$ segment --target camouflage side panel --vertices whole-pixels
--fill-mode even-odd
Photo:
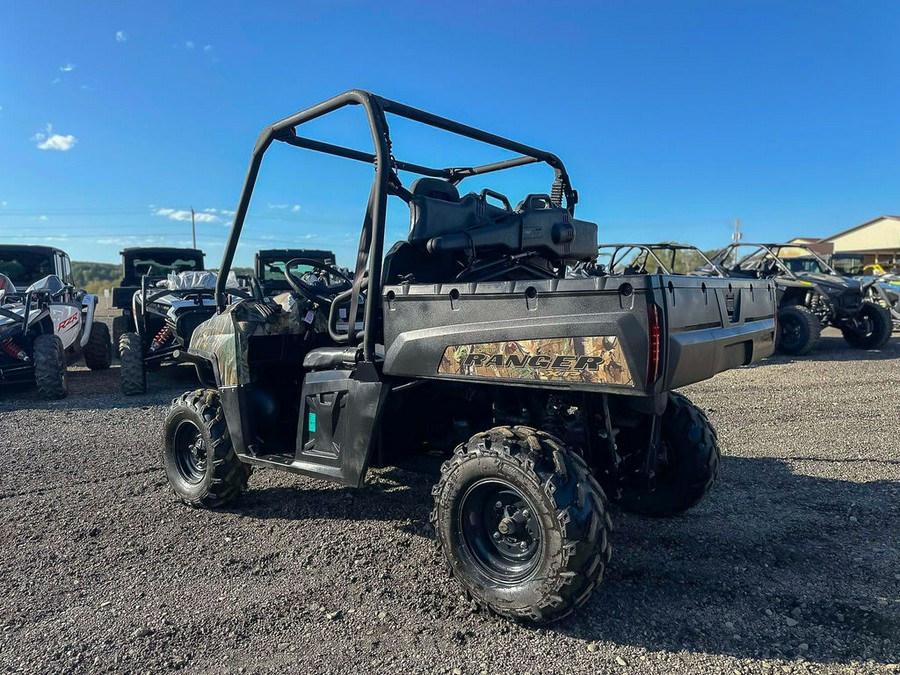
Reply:
[[[220,314],[214,316],[196,328],[191,339],[190,350],[214,362],[219,370],[220,386],[235,386],[249,382],[249,366],[248,359],[250,338],[257,335],[304,334],[308,329],[308,323],[300,319],[301,308],[296,303],[283,305],[244,300],[230,306]]]
[[[213,362],[219,370],[219,386],[236,386],[238,382],[237,353],[236,344],[236,332],[230,311],[226,311],[211,318],[197,326],[192,335],[189,350]]]
[[[449,346],[445,349],[437,373],[473,377],[539,381],[561,381],[587,383],[597,383],[633,386],[634,382],[620,345],[616,336],[598,336],[594,337],[551,338]]]

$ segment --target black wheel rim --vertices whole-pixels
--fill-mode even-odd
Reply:
[[[796,347],[802,339],[802,329],[801,322],[795,318],[790,316],[781,319],[781,337],[783,345],[789,348]]]
[[[206,456],[206,447],[199,429],[190,421],[182,420],[176,428],[173,441],[175,463],[180,474],[185,481],[191,484],[199,484],[205,476],[207,463]]]
[[[529,577],[538,566],[542,553],[542,528],[532,503],[512,484],[496,479],[485,479],[475,483],[465,492],[460,503],[458,524],[463,546],[467,549],[476,565],[491,579],[501,584],[516,584]]]

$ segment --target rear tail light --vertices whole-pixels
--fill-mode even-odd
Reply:
[[[659,377],[661,364],[662,338],[660,310],[656,304],[650,303],[647,308],[648,314],[648,343],[649,341],[647,376],[647,385],[655,384]]]

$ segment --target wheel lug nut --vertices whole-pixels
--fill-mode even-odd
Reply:
[[[524,550],[525,549],[527,548],[527,544],[525,541],[521,541],[519,545],[520,549]]]
[[[502,537],[501,536],[499,532],[495,532],[492,537],[496,540],[498,540]]]
[[[528,518],[530,517],[530,513],[526,508],[525,510],[523,510],[522,515],[524,518]]]
[[[497,501],[495,504],[495,508],[498,509],[498,510],[503,508],[503,504],[501,501]]]

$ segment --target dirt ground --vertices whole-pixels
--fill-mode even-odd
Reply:
[[[427,525],[432,478],[394,470],[374,471],[361,491],[270,471],[254,472],[248,492],[228,510],[198,511],[179,504],[166,485],[158,456],[162,421],[171,398],[195,385],[191,368],[168,368],[150,376],[148,395],[125,399],[118,394],[118,368],[96,374],[77,367],[70,375],[70,397],[60,402],[38,401],[30,388],[0,389],[0,672],[261,672],[660,673],[900,672],[900,395],[900,338],[879,353],[854,351],[829,330],[819,351],[804,359],[775,358],[684,389],[716,425],[724,455],[720,480],[706,501],[684,517],[655,521],[614,511],[614,552],[605,582],[582,613],[542,629],[516,625],[474,610],[446,574]]]

